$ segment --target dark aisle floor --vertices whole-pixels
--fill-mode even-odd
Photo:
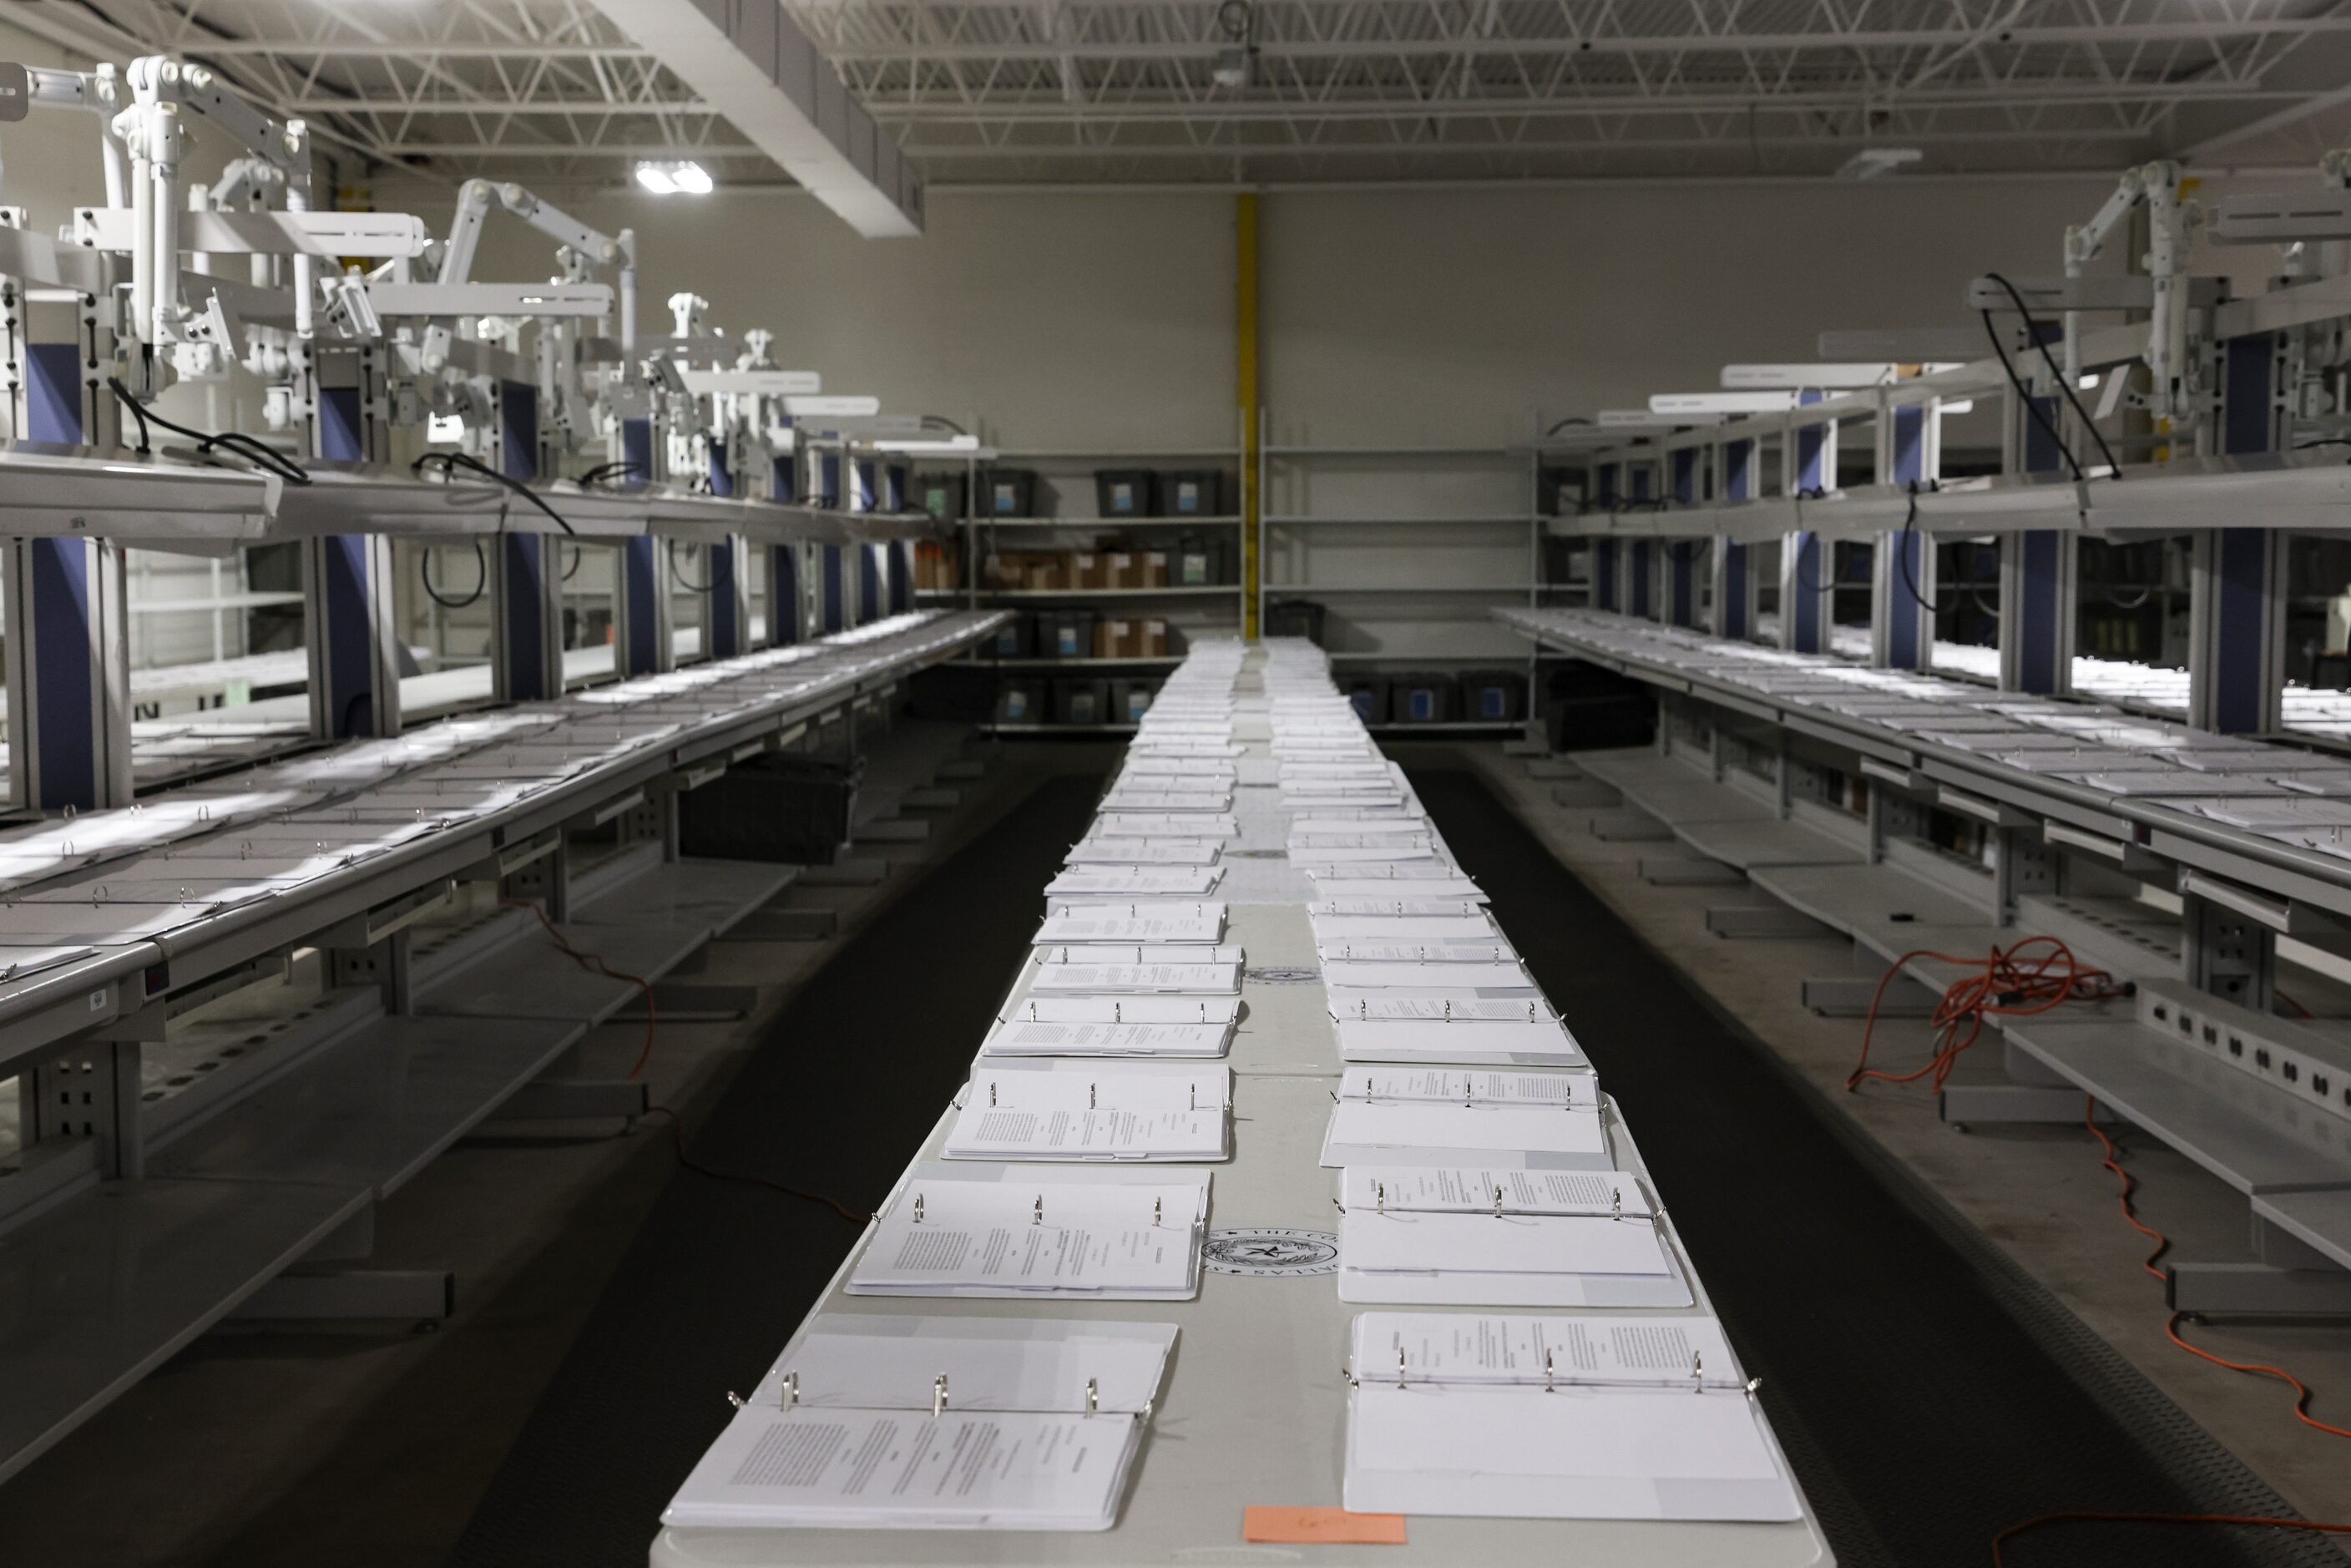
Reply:
[[[861,1232],[829,1206],[681,1171],[672,1177],[491,1486],[450,1561],[483,1568],[642,1568],[663,1505],[729,1416],[726,1392],[748,1388],[771,1362]],[[713,1168],[756,1175],[832,1197],[859,1217],[876,1207],[952,1094],[1042,912],[1040,890],[1085,829],[1101,789],[1099,777],[1054,778],[846,945],[791,1002],[690,1141],[691,1157]]]
[[[2272,1491],[1971,1228],[1869,1146],[1734,1019],[1722,1015],[1571,875],[1475,774],[1433,769],[1413,775],[1427,810],[1618,1100],[1709,1291],[1845,1567],[1982,1565],[2000,1528],[2043,1512],[2083,1509],[2291,1515]],[[2011,1544],[2008,1568],[2144,1568],[2150,1564],[2343,1563],[2332,1546],[2310,1535],[2150,1526],[2056,1527]]]

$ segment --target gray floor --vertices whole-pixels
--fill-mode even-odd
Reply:
[[[459,1294],[456,1315],[428,1332],[223,1329],[206,1336],[0,1490],[0,1563],[14,1564],[234,1564],[405,1568],[441,1561],[674,1166],[670,1133],[657,1117],[625,1135],[550,1137],[496,1127],[446,1153],[379,1210],[377,1266],[455,1269]],[[1052,772],[1105,766],[1101,747],[1027,746],[996,750],[982,779],[955,781],[964,797],[955,810],[919,812],[935,824],[927,842],[860,845],[857,855],[893,862],[893,873],[873,887],[790,889],[776,908],[837,910],[842,935],[830,942],[722,941],[693,981],[758,984],[761,1005],[739,1022],[663,1024],[648,1071],[653,1100],[695,1112],[797,988],[847,936]],[[965,739],[961,727],[903,722],[869,754],[867,797],[925,783]],[[590,1035],[582,1067],[624,1074],[644,1042],[642,1023],[613,1022]]]

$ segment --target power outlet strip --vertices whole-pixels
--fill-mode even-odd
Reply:
[[[2351,1021],[2304,1025],[2258,1013],[2210,996],[2179,981],[2141,981],[2137,998],[2140,1022],[2346,1122],[2351,1122]]]

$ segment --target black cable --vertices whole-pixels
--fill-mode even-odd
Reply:
[[[599,465],[580,476],[577,483],[585,487],[603,484],[632,474],[643,475],[645,465],[629,459]]]
[[[561,573],[559,581],[569,582],[579,570],[584,559],[584,547],[573,546],[572,550],[571,564]]]
[[[719,574],[715,571],[710,582],[698,586],[686,579],[678,568],[675,553],[676,538],[673,538],[665,541],[665,554],[671,577],[676,585],[689,593],[703,594],[711,592],[722,583]]]
[[[2080,400],[2071,380],[2060,370],[2038,323],[2027,308],[2020,291],[2004,275],[1995,272],[1985,275],[2002,287],[2016,307],[2051,376],[2107,463],[2110,478],[2120,479],[2120,464]],[[2074,463],[2077,478],[2082,477],[2080,465]]]
[[[290,485],[308,486],[312,477],[301,465],[250,435],[234,432],[210,434],[181,425],[141,405],[125,383],[118,377],[109,376],[107,384],[117,398],[132,411],[141,433],[137,452],[151,453],[149,423],[197,442],[198,454],[208,455],[223,449],[245,457],[251,464],[270,472]]]
[[[1949,602],[1939,603],[1928,601],[1918,587],[1906,539],[1916,536],[1920,486],[1917,480],[1908,482],[1908,500],[1905,524],[1896,537],[1894,547],[1906,587],[1915,604],[1938,615],[1957,603],[1956,591]]]
[[[446,610],[461,610],[479,601],[486,589],[487,563],[481,542],[476,538],[472,544],[477,569],[477,582],[472,593],[460,601],[444,598],[434,587],[429,573],[434,549],[429,546],[419,554],[420,582],[428,598],[435,604]]]
[[[504,486],[520,496],[557,524],[564,534],[576,536],[576,530],[531,486],[466,454],[453,452],[429,452],[418,457],[412,465],[413,470],[421,474],[429,464],[440,466],[447,476],[454,479],[455,470],[463,469]]]
[[[2011,388],[2022,401],[2033,422],[2047,434],[2071,470],[2077,483],[2085,480],[2085,471],[2070,448],[2066,445],[2053,423],[2042,410],[2041,400],[2033,396],[2011,361],[1989,307],[1980,311],[1984,326]]]

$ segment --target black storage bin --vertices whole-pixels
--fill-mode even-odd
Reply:
[[[1655,703],[1646,685],[1588,663],[1569,660],[1553,667],[1547,681],[1543,717],[1549,749],[1553,752],[1646,746],[1654,740]]]
[[[1428,724],[1447,722],[1457,718],[1458,685],[1450,675],[1439,673],[1399,674],[1390,677],[1389,720],[1396,724]]]
[[[716,779],[679,796],[679,849],[684,855],[805,865],[831,865],[850,833],[859,773],[854,764],[792,753],[765,752],[733,766]]]
[[[1458,679],[1463,717],[1470,721],[1509,723],[1520,721],[1524,716],[1525,680],[1523,672],[1509,670],[1464,671]]]
[[[1034,650],[1037,657],[1068,659],[1092,657],[1093,631],[1097,612],[1084,609],[1055,609],[1037,612]]]
[[[935,518],[946,521],[961,521],[967,515],[966,496],[967,476],[961,472],[916,475],[909,502],[913,508],[925,512]]]
[[[1046,689],[1043,683],[1031,680],[1008,680],[999,683],[994,711],[996,723],[1009,725],[1037,725],[1047,722]]]
[[[1350,677],[1343,682],[1342,688],[1359,719],[1366,725],[1385,723],[1388,716],[1389,691],[1387,676],[1377,674],[1362,674]]]
[[[1155,680],[1121,678],[1110,682],[1109,723],[1139,723],[1149,708],[1157,690],[1158,683]]]
[[[1148,517],[1157,515],[1156,475],[1148,470],[1103,469],[1095,471],[1098,515],[1104,518]]]
[[[1111,722],[1108,682],[1102,679],[1063,677],[1054,681],[1054,720],[1061,724],[1077,726],[1095,726]]]
[[[981,475],[981,491],[976,511],[979,517],[1028,517],[1035,516],[1035,474],[1030,470],[1012,468],[992,468]]]
[[[987,654],[997,659],[1031,657],[1035,645],[1035,620],[1029,613],[1015,611],[985,644]]]
[[[1303,637],[1320,645],[1323,638],[1326,607],[1318,601],[1301,600],[1282,600],[1268,604],[1264,613],[1263,635],[1270,637]]]
[[[1223,517],[1230,515],[1225,497],[1224,474],[1218,470],[1176,470],[1160,476],[1158,498],[1162,515],[1172,517]]]
[[[1229,581],[1228,541],[1219,536],[1184,534],[1178,539],[1169,559],[1168,585],[1172,587],[1203,587],[1222,585]]]

